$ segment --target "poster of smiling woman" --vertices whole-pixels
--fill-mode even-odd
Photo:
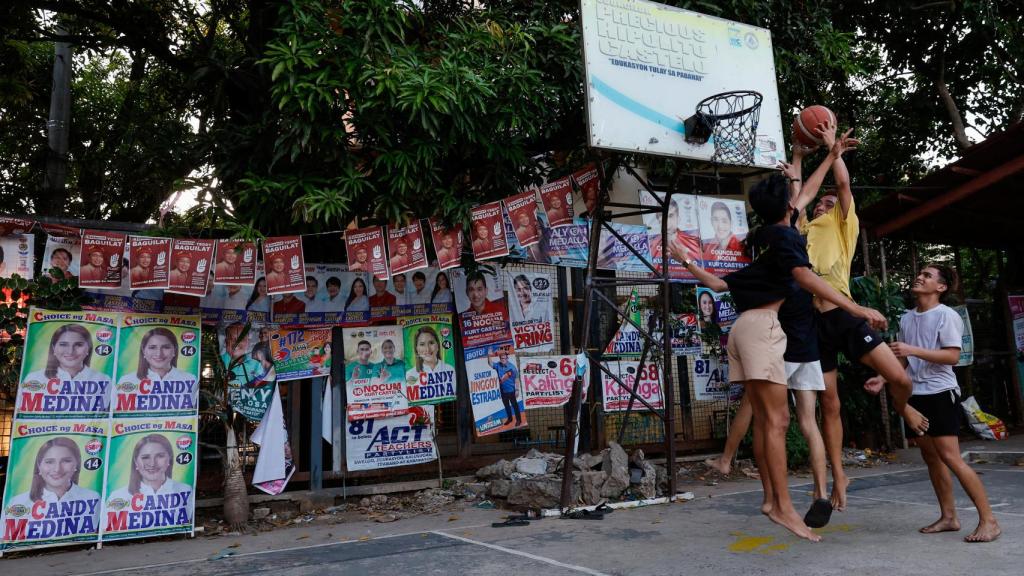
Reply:
[[[193,415],[188,417],[130,418],[113,421],[110,441],[105,495],[100,520],[103,541],[118,540],[181,533],[191,533],[193,529],[197,439],[197,417]]]
[[[96,541],[99,529],[100,499],[104,479],[107,436],[107,420],[66,420],[37,420],[16,422],[12,432],[10,457],[0,522],[3,527],[0,551]]]
[[[195,414],[198,408],[198,398],[200,355],[200,317],[125,313],[122,317],[119,338],[115,392],[112,400],[114,418],[133,416],[153,416]]]
[[[54,311],[32,308],[29,313],[27,332],[20,381],[15,408],[17,419],[50,418],[105,418],[109,410],[119,314],[87,311]]]

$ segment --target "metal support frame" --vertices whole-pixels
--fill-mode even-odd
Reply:
[[[668,211],[675,188],[681,174],[681,163],[677,163],[668,189],[658,190],[621,159],[620,155],[613,155],[606,171],[604,161],[598,161],[600,185],[597,205],[591,220],[588,265],[584,284],[583,331],[578,351],[585,354],[592,366],[591,373],[605,373],[631,396],[618,435],[620,442],[636,400],[661,418],[665,428],[664,438],[667,468],[669,472],[669,495],[675,495],[677,488],[675,469],[675,388],[672,380],[670,323],[671,275],[667,264],[668,244]],[[625,321],[638,330],[644,341],[638,368],[642,372],[650,357],[650,363],[661,363],[661,387],[665,407],[662,415],[637,393],[638,377],[631,388],[605,366],[602,361],[608,342],[593,342],[590,328],[595,306],[601,304],[610,307],[619,319],[618,325]],[[656,338],[630,318],[628,313],[597,288],[658,285],[661,302],[661,338]],[[596,277],[597,260],[602,230],[607,230],[622,243],[650,269],[653,277],[633,279],[608,279]],[[662,264],[660,269],[621,237],[609,224],[613,219],[652,213],[661,213],[661,243]],[[574,440],[578,431],[578,422],[583,386],[587,384],[578,375],[574,382],[567,410],[567,431],[560,502],[563,509],[572,507],[572,463],[575,455]],[[650,192],[666,192],[664,201],[653,195],[659,205],[651,206],[608,201],[610,178],[620,166]],[[627,210],[613,215],[605,209],[611,207]]]

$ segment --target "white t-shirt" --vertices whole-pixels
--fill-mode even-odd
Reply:
[[[925,312],[918,312],[914,309],[909,310],[901,317],[899,341],[918,347],[930,350],[939,350],[945,348],[961,348],[964,326],[960,315],[948,306],[941,304]],[[908,357],[907,372],[913,382],[913,395],[923,395],[934,394],[950,390],[960,391],[952,365],[938,364],[915,357]]]
[[[112,378],[86,366],[72,377],[67,371],[62,368],[58,367],[56,375],[56,378],[62,382],[69,381],[75,381],[79,382],[88,381],[101,381],[110,382]],[[22,382],[31,382],[33,381],[45,383],[50,380],[46,375],[44,370],[38,370],[27,375]]]
[[[72,483],[69,489],[62,497],[58,497],[55,493],[44,487],[39,499],[48,504],[61,503],[82,500],[99,500],[99,493]],[[8,504],[8,507],[18,504],[31,508],[34,503],[29,496],[29,492],[25,492],[15,496]],[[99,514],[99,506],[97,505],[94,517],[94,523]]]

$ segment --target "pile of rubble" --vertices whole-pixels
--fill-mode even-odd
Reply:
[[[664,467],[645,460],[642,450],[636,449],[630,457],[618,443],[611,442],[608,448],[597,454],[581,454],[574,459],[572,470],[573,478],[572,497],[575,502],[585,505],[597,504],[604,500],[647,499],[663,495],[667,489],[667,473]],[[476,474],[479,483],[464,485],[464,489],[477,493],[484,493],[491,498],[504,500],[511,507],[533,509],[558,507],[561,497],[563,456],[533,449],[525,455],[512,461],[502,460],[478,470]]]

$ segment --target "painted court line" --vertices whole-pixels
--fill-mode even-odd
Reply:
[[[894,471],[881,472],[873,474],[867,474],[849,478],[851,482],[856,480],[863,479],[922,471],[927,471],[927,467],[917,467]],[[711,498],[719,498],[727,496],[749,494],[762,492],[763,488],[755,488],[753,489],[710,495]],[[789,484],[790,490],[808,487],[813,487],[813,481],[796,484]]]
[[[223,558],[223,560],[285,552],[315,549],[330,546],[360,543],[378,540],[396,538],[428,533],[422,530],[409,532],[378,536],[363,540],[356,539],[341,541],[334,541],[308,545],[248,552],[236,554]],[[206,557],[155,564],[152,564],[85,573],[80,573],[75,576],[94,576],[132,571],[143,571],[147,569],[189,564],[206,561]],[[462,530],[486,527],[491,524],[480,524],[478,525],[461,526],[446,528],[448,530]],[[442,534],[438,530],[430,533]]]
[[[938,507],[938,503],[927,503],[895,500],[887,499],[873,498],[848,494],[847,497],[852,498],[886,503],[919,506],[934,508]],[[998,514],[1019,517],[1024,517],[1024,514],[993,510],[993,514]],[[957,510],[966,511],[974,511],[974,507],[968,508],[959,508],[958,506]]]
[[[438,531],[432,531],[431,533],[467,543],[483,546],[495,550],[527,558],[552,565],[587,574],[594,576],[611,576],[604,573],[584,567],[576,565],[564,563],[556,560],[496,545],[449,534]]]

